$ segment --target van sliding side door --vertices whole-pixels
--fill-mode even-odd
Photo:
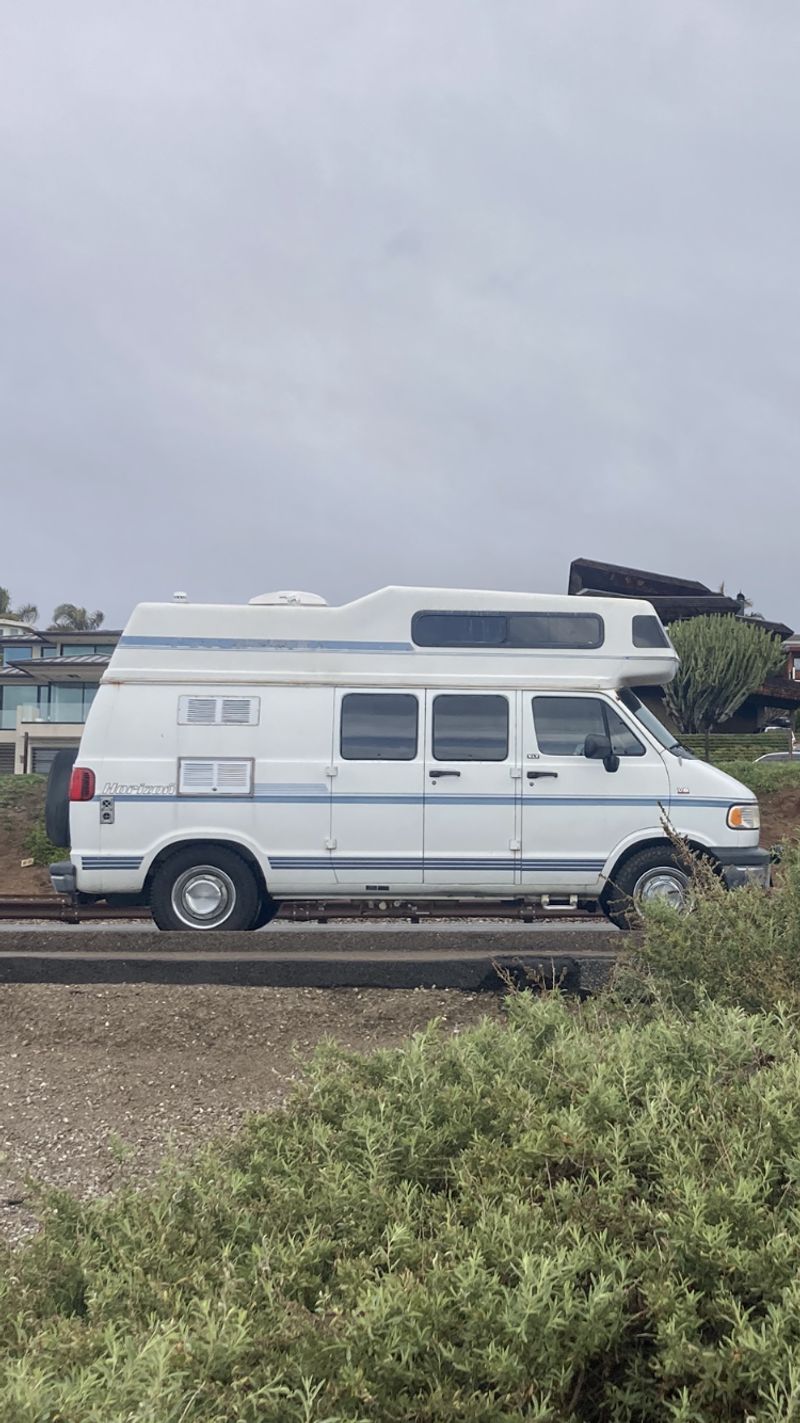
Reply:
[[[331,855],[337,885],[350,887],[353,894],[392,892],[395,886],[407,891],[423,884],[424,693],[356,689],[337,689],[335,704],[332,791]]]
[[[518,874],[520,854],[520,771],[517,704],[519,694],[515,692],[427,692],[424,843],[426,890],[458,891],[464,894],[512,891]]]

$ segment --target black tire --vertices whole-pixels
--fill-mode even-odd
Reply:
[[[261,929],[271,922],[276,916],[280,908],[280,903],[272,899],[268,896],[263,896],[252,927],[255,930]]]
[[[55,845],[66,849],[70,848],[69,807],[69,790],[72,770],[78,755],[78,748],[65,748],[56,752],[50,769],[46,790],[45,815],[45,825],[48,838]]]
[[[238,931],[251,929],[255,923],[260,901],[260,888],[250,867],[237,853],[224,847],[199,845],[180,850],[163,862],[156,871],[150,889],[150,904],[154,920],[160,929],[172,931]]]
[[[634,929],[641,925],[641,917],[636,904],[650,892],[653,896],[668,899],[679,907],[687,907],[691,877],[690,868],[683,863],[670,844],[645,849],[631,856],[615,873],[604,900],[604,907],[608,918],[622,929]],[[671,884],[674,888],[673,897],[668,891]],[[680,897],[684,904],[677,903]]]

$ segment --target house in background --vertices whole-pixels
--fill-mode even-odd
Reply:
[[[783,642],[784,650],[787,654],[786,677],[800,683],[800,635],[794,634]]]
[[[569,594],[643,598],[651,602],[665,625],[705,614],[736,616],[779,637],[788,656],[786,670],[772,676],[746,700],[737,713],[718,729],[723,732],[744,733],[759,731],[778,710],[788,716],[800,709],[800,639],[788,625],[747,613],[747,601],[741,592],[735,597],[714,591],[700,582],[593,560],[578,558],[571,563],[568,590]],[[636,688],[638,695],[664,720],[668,720],[659,688]]]
[[[47,773],[57,749],[78,745],[89,708],[121,632],[103,629],[81,632],[64,629],[43,631],[0,617],[0,774],[36,772]]]

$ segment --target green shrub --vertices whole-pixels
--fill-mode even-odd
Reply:
[[[757,797],[795,785],[800,790],[800,761],[772,762],[755,763],[744,760],[727,760],[714,763],[721,769],[750,788]]]
[[[44,803],[44,795],[47,779],[44,775],[0,775],[0,809],[10,810],[21,808],[26,809],[30,806],[42,807]]]
[[[45,831],[43,814],[47,777],[39,775],[0,776],[0,813],[0,829],[5,834],[10,834],[16,817],[15,833],[20,834],[20,817],[23,825],[27,822],[29,826],[22,839],[22,854],[33,859],[36,865],[44,866],[55,860],[62,858],[69,852],[52,844]]]
[[[787,750],[788,730],[772,733],[749,735],[732,733],[712,734],[709,738],[710,757],[713,762],[731,759],[754,760],[761,755],[770,752]],[[705,737],[701,735],[679,734],[680,741],[700,757],[705,757]]]
[[[45,866],[68,855],[68,850],[53,844],[48,837],[42,821],[37,821],[26,834],[23,841],[23,846],[26,857],[32,858],[37,866]]]
[[[647,1017],[603,1001],[577,1009],[556,998],[525,995],[510,1000],[508,1028],[488,1023],[457,1038],[432,1029],[403,1049],[364,1059],[325,1049],[289,1109],[253,1120],[232,1143],[209,1152],[191,1168],[175,1165],[150,1191],[87,1205],[54,1196],[43,1235],[0,1268],[0,1417],[20,1423],[438,1423],[689,1420],[783,1420],[795,1416],[800,1387],[800,1029],[785,1012],[749,1017],[740,1010],[704,1004],[692,1019],[654,1007]]]
[[[655,902],[645,910],[643,943],[637,948],[633,966],[634,977],[642,970],[662,997],[682,1010],[691,1010],[707,1000],[751,1010],[770,1011],[779,1001],[800,1012],[800,846],[787,845],[784,861],[775,875],[775,886],[769,895],[757,887],[740,888],[731,893],[706,865],[697,866],[692,912],[684,915]],[[620,981],[627,984],[630,967],[626,964],[620,969]]]

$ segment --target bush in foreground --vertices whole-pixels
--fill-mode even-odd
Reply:
[[[728,892],[707,865],[697,864],[693,911],[685,915],[655,903],[646,911],[644,942],[637,952],[632,974],[634,997],[641,992],[641,971],[660,997],[683,1010],[692,1010],[707,1000],[755,1011],[770,1011],[778,1001],[800,1013],[800,844],[788,845],[771,894],[754,887]],[[625,965],[617,980],[625,992],[632,985]]]
[[[60,1196],[38,1241],[4,1262],[1,1291],[0,1417],[20,1423],[409,1423],[601,1420],[788,1420],[800,1400],[800,1032],[791,1018],[705,1005],[691,1020],[653,1008],[647,1017],[599,1002],[579,1010],[556,998],[512,998],[507,1028],[489,1023],[456,1039],[431,1029],[406,1048],[365,1059],[323,1051],[289,1110],[252,1121],[237,1139],[188,1168],[173,1167],[151,1191],[84,1207]]]

